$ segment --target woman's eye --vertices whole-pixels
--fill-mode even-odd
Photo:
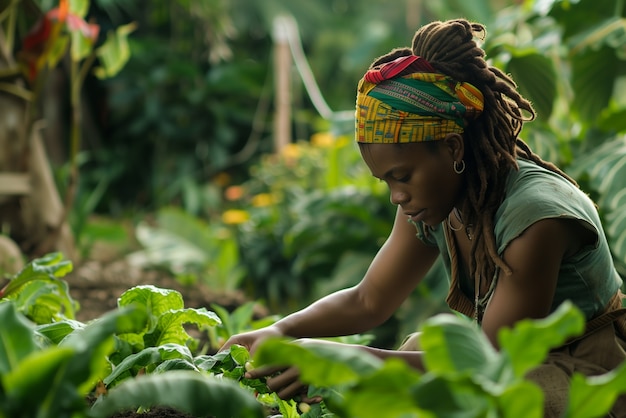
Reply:
[[[400,177],[396,179],[399,183],[400,182],[404,183],[409,181],[410,179],[410,175],[407,174],[407,175]]]

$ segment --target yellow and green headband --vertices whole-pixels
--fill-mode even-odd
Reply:
[[[356,106],[356,141],[363,143],[406,143],[439,140],[451,133],[462,133],[468,120],[474,119],[480,115],[484,106],[484,99],[482,93],[468,82],[458,82],[447,76],[439,73],[423,58],[412,55],[402,57],[368,71],[359,82]],[[407,67],[410,73],[398,76],[402,72],[407,73]]]

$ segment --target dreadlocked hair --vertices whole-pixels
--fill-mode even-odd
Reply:
[[[471,83],[484,94],[484,112],[475,120],[470,122],[464,131],[467,199],[461,209],[464,225],[473,225],[474,236],[472,242],[469,266],[471,277],[478,281],[484,279],[490,283],[498,267],[508,275],[512,272],[497,252],[494,231],[494,220],[495,214],[503,199],[507,175],[510,170],[519,168],[516,160],[518,156],[530,160],[543,167],[564,177],[575,185],[574,180],[553,164],[543,160],[518,136],[524,122],[534,120],[536,115],[531,103],[517,92],[517,85],[511,77],[500,70],[486,63],[484,50],[477,45],[475,38],[484,40],[487,31],[483,25],[460,19],[442,22],[435,21],[420,28],[414,35],[411,48],[398,48],[372,62],[371,68],[400,57],[413,54],[426,59],[436,70],[457,80]]]

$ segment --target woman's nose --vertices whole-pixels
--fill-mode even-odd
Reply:
[[[405,193],[401,191],[395,190],[391,190],[390,195],[390,202],[394,205],[400,205],[408,201],[408,195]]]

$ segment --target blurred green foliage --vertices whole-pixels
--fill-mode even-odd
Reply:
[[[136,226],[136,236],[143,249],[131,253],[126,257],[132,264],[141,267],[166,269],[182,283],[191,285],[201,282],[215,291],[223,292],[236,291],[245,275],[245,270],[240,262],[238,244],[230,230],[217,223],[210,224],[176,207],[167,207],[159,210],[154,222],[142,221]]]
[[[242,196],[234,202],[236,208],[247,212],[246,222],[237,222],[237,234],[242,260],[249,272],[244,284],[252,295],[266,300],[270,308],[285,312],[301,307],[319,297],[316,287],[332,279],[338,262],[346,255],[364,254],[349,276],[342,275],[343,285],[356,284],[389,232],[395,211],[388,202],[385,188],[373,179],[362,163],[355,145],[346,137],[335,138],[319,134],[317,141],[292,144],[280,154],[268,155],[251,168],[251,178],[240,186]],[[330,173],[345,170],[341,182]]]

